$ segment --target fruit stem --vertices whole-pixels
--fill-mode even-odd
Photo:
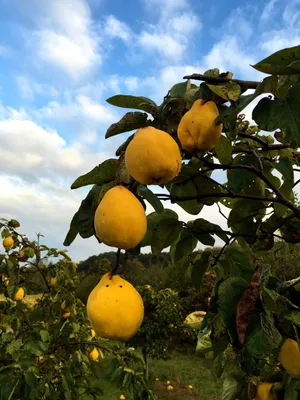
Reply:
[[[116,274],[118,268],[120,263],[120,257],[121,249],[118,249],[117,252],[116,264],[112,271],[112,276]]]

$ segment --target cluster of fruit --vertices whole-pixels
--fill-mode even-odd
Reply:
[[[128,340],[135,335],[143,320],[144,314],[144,307],[142,297],[131,284],[117,275],[107,273],[89,295],[87,306],[87,313],[92,326],[98,335],[104,338],[123,340]],[[131,177],[138,182],[145,185],[163,185],[175,178],[181,169],[182,159],[180,147],[174,138],[168,133],[152,126],[148,126],[137,130],[127,147],[124,156],[126,168]],[[136,247],[145,236],[147,229],[147,219],[143,205],[135,195],[123,185],[118,185],[108,190],[99,204],[95,212],[94,221],[95,232],[98,239],[106,245],[126,250]],[[177,135],[183,149],[189,152],[212,149],[221,136],[222,124],[217,124],[215,120],[219,113],[215,102],[200,99],[195,101],[191,109],[184,114],[178,126]]]
[[[182,168],[182,158],[179,146],[175,139],[168,133],[152,126],[148,126],[137,130],[125,151],[125,165],[131,177],[138,182],[145,185],[163,185],[174,179]],[[94,220],[96,236],[106,245],[126,250],[136,247],[141,241],[147,232],[147,221],[145,211],[141,203],[135,195],[123,185],[118,185],[108,190],[96,210]],[[177,133],[182,149],[191,153],[200,150],[206,151],[212,149],[221,136],[223,125],[216,123],[216,119],[219,114],[216,104],[211,101],[206,102],[199,98],[194,103],[190,110],[183,115],[178,126]]]

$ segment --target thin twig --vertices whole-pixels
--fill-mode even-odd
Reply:
[[[300,179],[298,179],[293,185],[294,188],[300,181]]]
[[[260,144],[262,148],[262,150],[269,151],[274,150],[278,150],[285,149],[290,147],[290,145],[278,144],[269,144],[263,139],[253,135],[248,134],[245,132],[239,132],[237,136],[242,137],[256,142]]]
[[[183,79],[187,79],[198,80],[207,82],[211,84],[220,84],[230,82],[234,82],[238,84],[243,87],[245,87],[249,89],[256,89],[260,83],[261,82],[253,81],[247,81],[235,79],[226,78],[218,77],[212,77],[201,74],[193,73],[195,74],[184,76]]]
[[[121,271],[120,270],[120,274],[123,274],[125,272],[125,268],[128,260],[128,252],[126,249],[125,254],[124,260]]]

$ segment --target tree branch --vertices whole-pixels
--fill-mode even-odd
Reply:
[[[221,84],[229,82],[234,82],[245,88],[250,89],[256,89],[260,83],[261,82],[253,81],[247,81],[235,79],[226,78],[218,77],[212,77],[201,74],[193,73],[195,74],[184,76],[183,79],[187,79],[198,80],[207,82],[211,84]]]
[[[262,139],[252,135],[248,134],[244,132],[239,132],[238,135],[240,137],[246,138],[247,139],[252,140],[260,144],[262,148],[263,151],[278,150],[285,149],[290,147],[289,145],[279,144],[269,144]]]

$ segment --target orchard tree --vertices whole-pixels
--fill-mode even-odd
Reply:
[[[217,256],[207,250],[192,258],[192,279],[198,289],[201,285],[201,280],[208,268],[215,268],[217,277],[210,308],[204,320],[203,332],[210,332],[210,352],[212,346],[216,375],[224,378],[223,399],[270,398],[299,399],[300,393],[300,355],[297,342],[300,330],[299,295],[294,287],[299,280],[283,282],[271,276],[271,266],[258,263],[250,255],[250,250],[263,251],[273,248],[275,238],[291,243],[300,243],[300,209],[295,199],[295,172],[299,171],[300,155],[298,149],[300,142],[300,46],[280,50],[251,67],[267,75],[259,82],[233,79],[233,72],[220,72],[218,68],[183,77],[183,81],[171,87],[160,105],[144,96],[116,95],[106,100],[110,105],[139,111],[128,111],[121,120],[108,127],[105,138],[109,138],[122,133],[134,131],[116,151],[116,157],[108,159],[74,181],[70,189],[93,185],[72,220],[64,245],[69,246],[78,234],[84,239],[94,236],[101,242],[125,251],[125,254],[139,254],[143,247],[150,246],[153,254],[158,254],[169,247],[175,262],[192,253],[199,242],[205,246],[214,246],[216,236],[225,242]],[[201,211],[204,206],[215,206],[226,221],[226,230],[206,219]],[[164,202],[177,204],[192,217],[187,223],[180,220],[176,212],[164,206]],[[263,94],[269,94],[259,100],[252,112],[253,126],[245,118],[244,109]],[[146,211],[146,200],[156,210],[148,214],[146,223],[137,199]],[[218,171],[226,172],[226,177],[218,179]],[[111,273],[118,273],[118,262]],[[191,81],[202,81],[198,86]],[[160,190],[151,190],[160,185]]]

